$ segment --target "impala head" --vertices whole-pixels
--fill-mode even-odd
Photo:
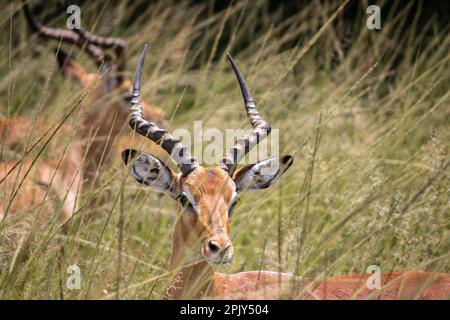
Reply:
[[[84,88],[88,88],[95,81],[97,81],[95,90],[93,96],[94,101],[113,92],[119,96],[119,100],[113,97],[120,112],[127,116],[129,107],[130,97],[129,93],[132,88],[132,82],[124,76],[126,58],[125,57],[126,44],[123,39],[115,37],[103,37],[84,30],[81,28],[72,30],[64,29],[52,28],[42,25],[33,15],[27,3],[24,3],[23,7],[26,19],[31,29],[43,38],[53,39],[79,48],[87,54],[92,60],[102,75],[101,79],[96,73],[90,73],[86,71],[84,67],[77,63],[74,58],[61,49],[55,49],[59,66],[64,76],[77,82]],[[142,101],[143,108],[147,116],[157,123],[162,124],[166,124],[164,111],[147,103]],[[114,51],[112,55],[106,53],[105,50],[110,50]]]
[[[174,199],[179,202],[183,209],[174,232],[174,240],[180,240],[189,248],[195,251],[211,264],[228,263],[232,261],[234,252],[230,236],[230,220],[232,215],[233,207],[237,202],[240,193],[249,189],[263,189],[268,187],[289,168],[293,161],[292,156],[275,157],[246,166],[235,172],[237,164],[247,153],[270,133],[271,127],[258,112],[246,83],[232,58],[228,55],[229,60],[236,74],[243,96],[248,117],[254,129],[251,134],[237,141],[236,145],[231,148],[220,164],[214,167],[206,168],[198,164],[179,140],[164,129],[158,127],[155,123],[145,120],[142,115],[140,100],[141,73],[147,49],[146,45],[140,59],[136,72],[132,95],[130,125],[136,132],[160,144],[163,149],[170,154],[173,160],[177,163],[180,173],[175,173],[160,160],[152,155],[128,149],[122,152],[122,157],[125,163],[130,165],[130,173],[140,183],[167,193]],[[271,172],[266,172],[268,167],[277,168]]]

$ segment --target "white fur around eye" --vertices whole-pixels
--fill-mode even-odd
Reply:
[[[188,190],[184,189],[184,194],[188,200],[191,204],[197,214],[199,214],[199,210],[195,201],[194,202],[194,198]]]

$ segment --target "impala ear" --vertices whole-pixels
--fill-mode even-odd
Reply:
[[[127,149],[122,152],[122,158],[125,164],[129,166],[131,175],[140,183],[154,188],[159,191],[168,193],[171,197],[175,198],[178,196],[177,187],[177,177],[170,168],[169,168],[159,159],[149,154],[130,149]]]
[[[233,177],[236,185],[236,191],[239,192],[249,189],[265,189],[274,183],[293,163],[293,157],[289,155],[286,155],[280,158],[275,157],[263,160],[255,164],[245,166],[236,172]]]

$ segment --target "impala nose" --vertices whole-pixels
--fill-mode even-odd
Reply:
[[[205,248],[203,250],[204,256],[207,260],[220,262],[225,263],[229,263],[233,260],[234,252],[231,241],[227,238],[228,239],[220,238],[213,238],[207,241]]]
[[[209,249],[212,253],[216,253],[220,251],[221,247],[219,243],[216,241],[212,240],[208,242]]]

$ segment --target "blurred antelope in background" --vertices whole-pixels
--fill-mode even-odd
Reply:
[[[246,82],[232,58],[228,55],[229,60],[238,80],[242,93],[247,114],[253,127],[252,133],[239,140],[217,167],[206,168],[198,163],[176,137],[153,122],[144,119],[140,95],[142,70],[147,49],[146,45],[138,63],[132,94],[130,126],[139,134],[159,144],[172,158],[177,164],[180,172],[176,173],[158,158],[147,153],[131,149],[124,150],[121,157],[128,166],[130,174],[140,183],[166,193],[180,204],[173,233],[173,244],[170,268],[177,275],[173,283],[166,292],[166,298],[171,299],[189,298],[264,299],[294,298],[301,299],[402,299],[423,298],[427,299],[446,298],[450,293],[450,274],[419,272],[391,273],[381,274],[381,290],[371,290],[365,285],[369,275],[354,275],[335,277],[317,281],[310,279],[300,279],[289,274],[261,270],[229,274],[215,272],[215,266],[232,263],[234,252],[233,246],[230,236],[230,225],[233,208],[237,202],[239,194],[247,190],[264,189],[273,184],[293,163],[293,157],[288,155],[266,159],[236,170],[237,164],[249,151],[270,134],[271,127],[258,111]],[[271,167],[279,161],[278,171],[264,174],[264,169]]]
[[[0,219],[7,212],[11,213],[31,210],[38,205],[43,205],[45,211],[52,212],[52,204],[47,195],[51,189],[64,204],[63,209],[64,220],[70,217],[75,208],[81,187],[91,189],[96,185],[98,178],[109,159],[112,152],[118,146],[137,142],[131,134],[126,135],[123,129],[128,115],[128,106],[132,84],[124,74],[126,58],[125,59],[126,44],[122,39],[113,37],[101,37],[81,29],[75,31],[46,27],[39,23],[32,13],[27,3],[23,7],[27,22],[33,31],[43,38],[47,38],[76,46],[85,52],[94,62],[101,75],[97,73],[90,73],[62,50],[57,50],[57,58],[59,66],[64,76],[71,79],[88,92],[84,102],[86,106],[81,116],[81,124],[74,130],[70,125],[63,125],[53,139],[64,138],[73,134],[75,139],[69,146],[65,156],[58,160],[47,160],[39,159],[36,163],[31,159],[25,158],[20,165],[15,161],[1,162],[0,184],[2,189],[2,197],[0,201]],[[17,152],[24,151],[24,144],[32,127],[41,132],[48,125],[40,121],[34,124],[32,120],[22,116],[18,116],[0,121],[2,141],[7,147]],[[157,123],[165,124],[164,115],[162,110],[147,103],[142,103],[145,115]],[[113,57],[106,54],[103,49],[113,49],[114,53]],[[19,185],[16,181],[23,181]]]

